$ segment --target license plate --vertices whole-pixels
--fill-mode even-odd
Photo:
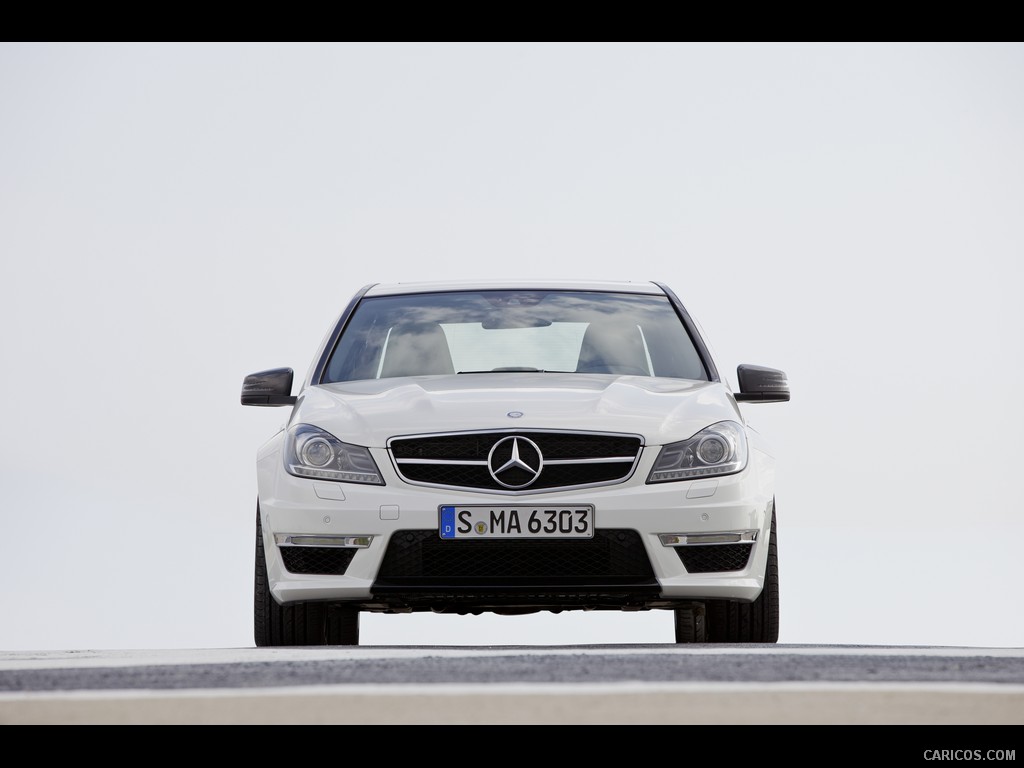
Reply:
[[[439,531],[441,539],[508,538],[592,538],[594,534],[594,509],[592,505],[553,505],[549,507],[470,505],[446,505],[439,508]]]

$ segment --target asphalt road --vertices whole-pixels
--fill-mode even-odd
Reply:
[[[692,725],[697,724],[827,724],[1024,725],[1024,649],[830,646],[683,645],[667,644],[552,647],[357,647],[183,650],[0,652],[0,724],[136,724],[531,725],[574,724]]]

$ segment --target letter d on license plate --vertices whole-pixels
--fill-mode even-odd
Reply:
[[[594,534],[594,509],[592,505],[572,505],[544,507],[532,507],[473,505],[447,505],[439,507],[439,536],[443,539],[504,538],[592,538]]]

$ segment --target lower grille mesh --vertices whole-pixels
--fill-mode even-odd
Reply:
[[[700,573],[738,571],[746,568],[753,545],[752,543],[736,543],[732,544],[690,546],[676,547],[676,551],[688,573]]]
[[[303,574],[344,575],[356,552],[356,548],[327,547],[285,546],[280,548],[281,555],[286,569],[292,573]]]
[[[376,586],[456,586],[463,584],[479,587],[493,586],[510,587],[558,583],[562,585],[578,584],[591,586],[653,583],[654,574],[641,539],[636,531],[603,529],[596,532],[593,539],[555,540],[499,539],[441,540],[436,530],[402,530],[392,535],[377,578]]]

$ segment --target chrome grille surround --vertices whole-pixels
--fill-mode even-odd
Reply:
[[[523,429],[506,429],[407,435],[389,438],[387,448],[396,472],[404,482],[414,485],[459,490],[472,490],[514,496],[620,484],[628,480],[636,469],[644,443],[642,436],[634,434],[563,430]],[[497,478],[489,463],[498,443],[515,444],[514,436],[539,448],[539,465],[535,479],[529,482],[505,482]]]

